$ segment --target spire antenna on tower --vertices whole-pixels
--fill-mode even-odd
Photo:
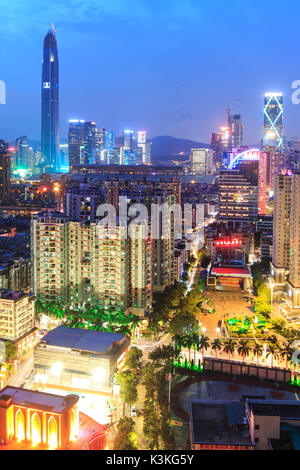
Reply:
[[[53,30],[53,31],[56,36],[56,31],[55,27],[53,23],[51,23]]]

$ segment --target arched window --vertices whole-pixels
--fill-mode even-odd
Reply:
[[[48,421],[48,444],[50,449],[55,449],[58,447],[57,428],[57,423],[54,417],[52,416],[51,416]]]
[[[73,407],[71,410],[70,421],[70,440],[73,441],[75,440],[76,436],[77,429],[76,416],[76,411]]]
[[[17,413],[16,414],[16,437],[18,441],[23,441],[25,438],[25,420],[23,412],[21,409],[18,409]]]
[[[38,413],[35,412],[32,416],[31,425],[31,439],[34,446],[38,445],[41,441],[41,421],[39,416]]]

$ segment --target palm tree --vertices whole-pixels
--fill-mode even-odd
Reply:
[[[229,338],[225,340],[223,351],[229,355],[229,361],[231,357],[231,354],[233,354],[235,350],[236,343],[233,339]]]
[[[268,348],[268,353],[267,351],[266,357],[269,357],[271,354],[271,367],[273,367],[273,359],[278,359],[279,355],[278,353],[278,349],[277,345],[273,344],[270,344]]]
[[[215,352],[215,356],[217,360],[217,356],[219,350],[220,351],[222,348],[222,343],[220,339],[219,338],[215,338],[211,345],[211,347]]]
[[[206,336],[202,335],[200,339],[199,340],[199,348],[202,348],[202,364],[204,360],[204,350],[207,350],[209,346],[209,338]]]
[[[248,340],[240,340],[239,342],[238,349],[237,349],[239,354],[242,355],[243,359],[243,362],[245,362],[245,355],[246,357],[248,356],[251,349],[248,343]]]
[[[286,359],[286,363],[285,367],[287,370],[288,366],[288,362],[291,358],[293,353],[293,350],[289,342],[288,345],[280,349],[279,353],[281,357]]]
[[[254,346],[253,346],[252,350],[254,354],[255,356],[256,354],[257,360],[257,364],[258,366],[259,359],[259,355],[260,357],[263,353],[263,346],[259,343],[255,342]]]

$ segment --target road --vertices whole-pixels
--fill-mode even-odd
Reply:
[[[19,387],[25,383],[26,382],[26,378],[32,373],[33,369],[33,352],[29,351],[17,361],[16,369],[15,371],[11,376],[8,382],[8,385]]]

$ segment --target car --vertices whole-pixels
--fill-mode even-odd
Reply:
[[[136,417],[137,415],[136,407],[134,406],[132,406],[131,409],[131,417]]]

